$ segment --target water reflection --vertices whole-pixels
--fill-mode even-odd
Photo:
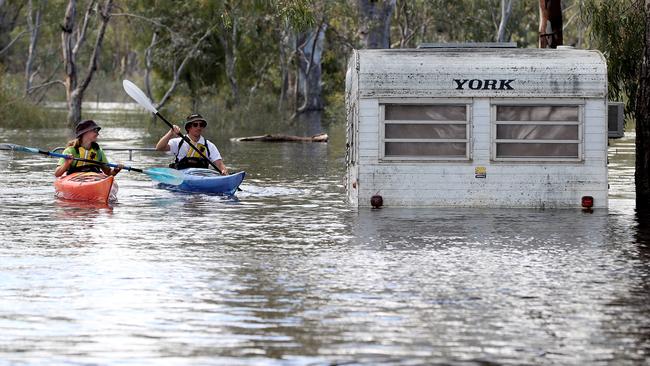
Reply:
[[[114,203],[87,202],[83,201],[68,200],[59,198],[55,200],[55,204],[61,217],[65,218],[84,217],[96,217],[100,215],[112,214]]]

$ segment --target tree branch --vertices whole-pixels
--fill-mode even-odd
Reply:
[[[154,31],[152,35],[152,39],[150,44],[145,51],[145,75],[144,80],[146,93],[150,100],[153,100],[152,95],[150,83],[150,75],[152,67],[152,62],[151,58],[153,47],[158,43],[157,36],[157,32]]]
[[[506,27],[509,20],[512,14],[512,0],[501,0],[501,18],[497,33],[496,42],[506,42]]]
[[[189,59],[191,58],[198,48],[201,43],[212,33],[213,27],[209,27],[200,39],[196,42],[192,48],[185,57],[178,68],[174,73],[172,84],[156,107],[157,110],[162,107],[167,101],[175,89],[178,83],[179,77]]]
[[[119,16],[130,17],[146,21],[166,30],[170,33],[174,35],[177,35],[177,33],[169,27],[167,25],[160,23],[160,22],[153,19],[141,16],[136,14],[126,13],[112,13],[111,16]]]
[[[108,23],[109,22],[111,13],[110,12],[113,4],[113,0],[106,0],[104,7],[100,9],[98,13],[101,18],[101,24],[94,47],[92,55],[89,61],[88,69],[87,74],[85,78],[79,87],[82,91],[86,89],[90,83],[92,79],[94,73],[97,69],[97,62],[103,40]]]
[[[87,30],[89,24],[90,16],[92,12],[93,8],[96,3],[96,0],[92,0],[88,5],[84,18],[83,25],[78,30],[76,42],[72,50],[73,55],[75,60],[77,55],[82,44],[84,43]]]
[[[28,94],[30,94],[35,91],[42,88],[50,86],[54,84],[60,84],[64,86],[65,88],[65,83],[61,80],[54,80],[42,84],[40,85],[30,87],[27,91]]]
[[[3,55],[16,41],[26,33],[29,31],[23,31],[17,35],[6,47],[1,50],[0,51],[0,55]]]

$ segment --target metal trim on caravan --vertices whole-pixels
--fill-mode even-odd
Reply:
[[[606,61],[599,51],[568,49],[423,48],[418,49],[354,50],[350,58],[346,78],[347,144],[346,190],[349,203],[354,206],[370,206],[372,196],[381,196],[384,207],[432,206],[569,208],[581,206],[583,197],[592,197],[594,207],[607,207],[607,80]]]

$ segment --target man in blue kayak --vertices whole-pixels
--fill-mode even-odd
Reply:
[[[174,136],[181,136],[180,126],[174,125],[158,142],[155,148],[159,151],[169,151],[176,156],[174,163],[170,164],[171,168],[179,169],[194,168],[208,168],[209,164],[200,154],[180,137]],[[188,116],[185,122],[186,137],[190,139],[193,145],[214,163],[219,169],[223,175],[228,175],[228,171],[216,146],[202,136],[202,132],[207,126],[207,121],[199,114],[195,113]]]

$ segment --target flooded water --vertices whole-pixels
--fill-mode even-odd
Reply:
[[[225,138],[214,138],[231,171],[245,170],[248,175],[236,198],[181,194],[160,189],[144,175],[131,172],[119,173],[119,202],[111,206],[79,204],[55,199],[52,184],[55,159],[0,150],[0,364],[141,365],[406,365],[435,364],[480,365],[492,364],[528,365],[643,365],[650,356],[650,255],[647,219],[636,216],[634,201],[634,136],[627,136],[610,147],[610,209],[586,213],[579,210],[475,209],[350,209],[344,202],[343,176],[344,168],[343,125],[332,125],[327,131],[333,139],[328,144],[262,143],[234,143]],[[156,141],[138,125],[104,123],[100,139],[104,147],[148,147]],[[0,141],[50,149],[66,141],[64,130],[23,131],[0,129]],[[137,152],[130,162],[125,152],[108,152],[110,158],[138,167],[166,166],[170,157],[154,152]]]

